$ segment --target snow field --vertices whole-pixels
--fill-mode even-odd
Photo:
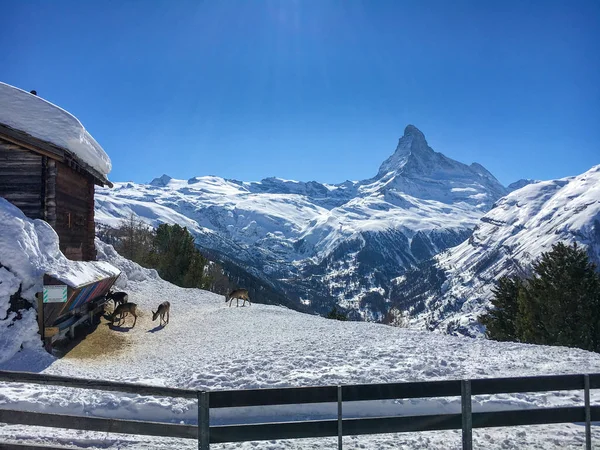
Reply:
[[[127,291],[142,312],[135,328],[128,330],[131,318],[117,331],[103,324],[62,359],[56,359],[39,349],[26,349],[0,366],[2,370],[29,370],[80,377],[125,381],[194,389],[233,389],[386,382],[593,372],[600,372],[600,355],[574,349],[506,343],[455,337],[366,323],[334,321],[298,313],[279,307],[255,304],[239,308],[226,306],[224,298],[201,290],[179,288],[158,278],[155,271],[144,269],[118,256],[111,247],[98,243],[100,258],[107,258],[124,272],[117,287]],[[0,407],[60,413],[179,423],[196,423],[197,411],[194,401],[21,384],[2,384],[0,390]],[[67,442],[79,448],[191,448],[197,444],[191,441],[11,426],[0,426],[0,436],[17,441],[31,437],[37,442]],[[577,448],[583,441],[583,427],[576,425],[561,425],[480,430],[475,433],[475,442],[483,448]],[[311,405],[223,409],[211,411],[211,424],[251,423],[273,421],[335,418],[336,404],[315,404]],[[344,407],[345,418],[403,414],[426,414],[461,411],[458,397],[347,403]],[[423,448],[460,448],[460,435],[456,432],[347,437],[348,448]],[[474,397],[474,411],[583,404],[582,392],[500,395]],[[274,448],[289,449],[334,447],[335,439],[310,439],[306,440],[232,444],[214,448]],[[171,322],[161,330],[151,319],[151,310],[166,299],[172,303]],[[600,402],[600,395],[594,392],[593,401]],[[600,440],[600,430],[596,429],[593,437]]]

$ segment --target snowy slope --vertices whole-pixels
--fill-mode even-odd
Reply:
[[[111,330],[104,323],[62,359],[56,359],[39,349],[26,349],[0,365],[1,370],[31,370],[44,373],[145,383],[183,388],[232,389],[404,381],[551,374],[600,371],[600,355],[574,349],[476,340],[360,322],[341,322],[302,314],[283,308],[256,304],[243,308],[227,307],[222,297],[201,290],[179,288],[161,280],[154,271],[142,268],[116,254],[110,246],[97,242],[99,256],[124,272],[117,287],[126,290],[142,312],[136,327]],[[153,420],[175,423],[197,423],[196,402],[32,385],[0,385],[0,407],[39,411],[52,411],[90,416]],[[163,449],[197,448],[195,441],[72,431],[34,427],[0,426],[1,438],[19,442],[34,442],[48,445],[60,443],[80,448]],[[554,448],[580,448],[584,437],[582,426],[562,425],[479,430],[474,432],[476,445],[491,449]],[[335,417],[336,405],[318,404],[295,406],[227,409],[212,412],[213,424],[249,423],[267,420],[292,420]],[[441,398],[350,403],[344,406],[347,417],[456,412],[460,410],[459,398]],[[346,448],[416,448],[440,450],[460,448],[460,435],[457,431],[344,438]],[[582,404],[582,392],[575,391],[563,393],[474,396],[474,411]],[[217,449],[237,448],[304,449],[333,448],[336,442],[331,438],[213,446]],[[171,322],[163,329],[151,320],[150,311],[167,298],[172,304]],[[600,439],[600,431],[596,426],[593,439]],[[595,393],[592,402],[600,401]]]
[[[107,262],[86,262],[70,261],[60,252],[57,233],[43,220],[30,220],[16,207],[3,198],[0,198],[0,362],[9,358],[22,346],[39,346],[36,317],[34,306],[36,304],[35,293],[42,291],[42,278],[45,273],[74,286],[78,286],[90,283],[100,278],[118,275],[120,271]],[[16,307],[11,303],[22,304],[23,300],[29,309],[16,311],[24,306]]]
[[[34,137],[68,150],[103,175],[110,173],[112,166],[109,158],[102,148],[86,130],[78,119],[65,110],[37,96],[10,85],[0,82],[0,124],[22,131]]]
[[[257,275],[285,284],[288,295],[313,302],[314,309],[324,311],[335,302],[348,307],[361,308],[366,316],[379,313],[373,303],[380,303],[389,286],[389,280],[401,274],[406,268],[466,239],[479,219],[506,191],[494,177],[478,164],[465,165],[433,151],[419,130],[409,124],[392,156],[382,164],[377,176],[372,179],[335,185],[270,178],[257,182],[243,182],[208,176],[177,180],[165,175],[148,184],[116,183],[114,189],[97,189],[96,218],[102,223],[113,225],[133,212],[154,225],[163,222],[184,224],[196,234],[198,243],[203,247],[254,269]],[[370,306],[360,301],[372,295],[379,296]]]
[[[405,309],[413,308],[411,323],[420,327],[451,332],[457,330],[469,333],[478,333],[482,331],[474,321],[490,305],[491,291],[496,280],[502,276],[514,273],[526,273],[533,262],[544,252],[551,250],[552,245],[561,241],[567,243],[576,242],[586,247],[593,260],[600,264],[600,165],[578,176],[530,184],[511,193],[497,202],[496,206],[480,220],[471,237],[460,245],[435,257],[435,265],[401,280],[395,291],[396,300]]]

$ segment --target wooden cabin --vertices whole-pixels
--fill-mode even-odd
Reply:
[[[67,149],[59,147],[51,143],[34,137],[22,131],[0,123],[0,195],[22,210],[24,214],[33,219],[42,219],[50,224],[59,235],[60,249],[68,259],[87,261],[96,259],[95,243],[94,196],[95,185],[112,187],[106,176],[89,166]]]
[[[42,219],[52,226],[59,238],[59,248],[66,257],[74,261],[57,271],[52,267],[48,267],[42,281],[43,290],[37,293],[37,315],[40,335],[49,349],[55,341],[67,335],[73,336],[76,327],[83,323],[92,322],[103,312],[107,293],[122,272],[107,262],[96,262],[94,207],[95,185],[112,187],[106,175],[111,169],[110,158],[76,118],[66,111],[36,95],[0,82],[0,196],[12,203],[31,219]]]

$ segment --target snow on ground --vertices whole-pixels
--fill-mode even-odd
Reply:
[[[130,329],[131,321],[113,331],[104,323],[61,360],[46,354],[39,347],[26,349],[0,365],[3,370],[23,370],[80,377],[125,381],[194,389],[229,389],[387,382],[593,372],[600,372],[600,355],[575,349],[495,342],[448,336],[361,322],[340,322],[298,313],[279,307],[255,304],[248,307],[227,307],[222,296],[195,289],[183,289],[161,280],[153,270],[144,269],[118,256],[111,247],[98,242],[99,258],[108,260],[123,271],[117,287],[125,290],[142,311],[135,328]],[[196,424],[197,413],[195,402],[22,384],[1,384],[0,407],[95,416]],[[0,439],[41,443],[68,444],[77,448],[196,448],[195,441],[15,426],[0,426]],[[584,438],[583,426],[574,424],[478,430],[474,432],[476,448],[580,448]],[[335,417],[336,404],[310,405],[211,410],[211,423],[220,424],[326,418]],[[455,412],[460,410],[459,398],[441,398],[349,403],[343,406],[347,417]],[[437,449],[460,448],[460,433],[455,431],[385,435],[345,438],[346,448],[428,448]],[[582,404],[582,392],[480,396],[474,398],[474,411]],[[311,449],[335,447],[335,439],[308,439],[302,440],[215,445],[216,449],[242,448]],[[163,329],[151,320],[151,310],[166,299],[172,304],[171,322]],[[594,441],[600,444],[600,429],[594,429]],[[600,395],[593,395],[593,402],[600,402]]]
[[[34,137],[68,150],[102,174],[107,175],[112,169],[111,161],[102,148],[86,130],[78,119],[63,109],[37,96],[10,85],[0,82],[0,123],[25,132]]]

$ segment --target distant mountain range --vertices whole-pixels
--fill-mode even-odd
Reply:
[[[96,199],[96,218],[98,222],[113,226],[133,213],[154,226],[160,223],[180,223],[196,235],[198,245],[218,260],[258,278],[293,302],[321,314],[336,304],[352,311],[352,316],[378,321],[387,310],[392,281],[409,269],[450,247],[456,246],[469,237],[482,216],[508,191],[482,166],[475,163],[467,165],[446,157],[430,148],[422,132],[410,124],[400,139],[395,151],[381,166],[376,176],[367,180],[330,184],[269,178],[256,182],[245,182],[208,176],[179,180],[164,175],[147,184],[115,183],[114,189],[98,189]]]
[[[475,319],[489,306],[495,281],[503,275],[518,274],[528,274],[532,264],[542,253],[551,250],[552,245],[559,242],[576,243],[586,246],[591,259],[600,265],[600,165],[578,176],[529,184],[509,194],[497,202],[494,208],[480,219],[469,239],[458,246],[441,253],[397,280],[390,294],[392,304],[400,311],[408,311],[407,321],[413,326],[450,333],[477,335],[483,331]]]

